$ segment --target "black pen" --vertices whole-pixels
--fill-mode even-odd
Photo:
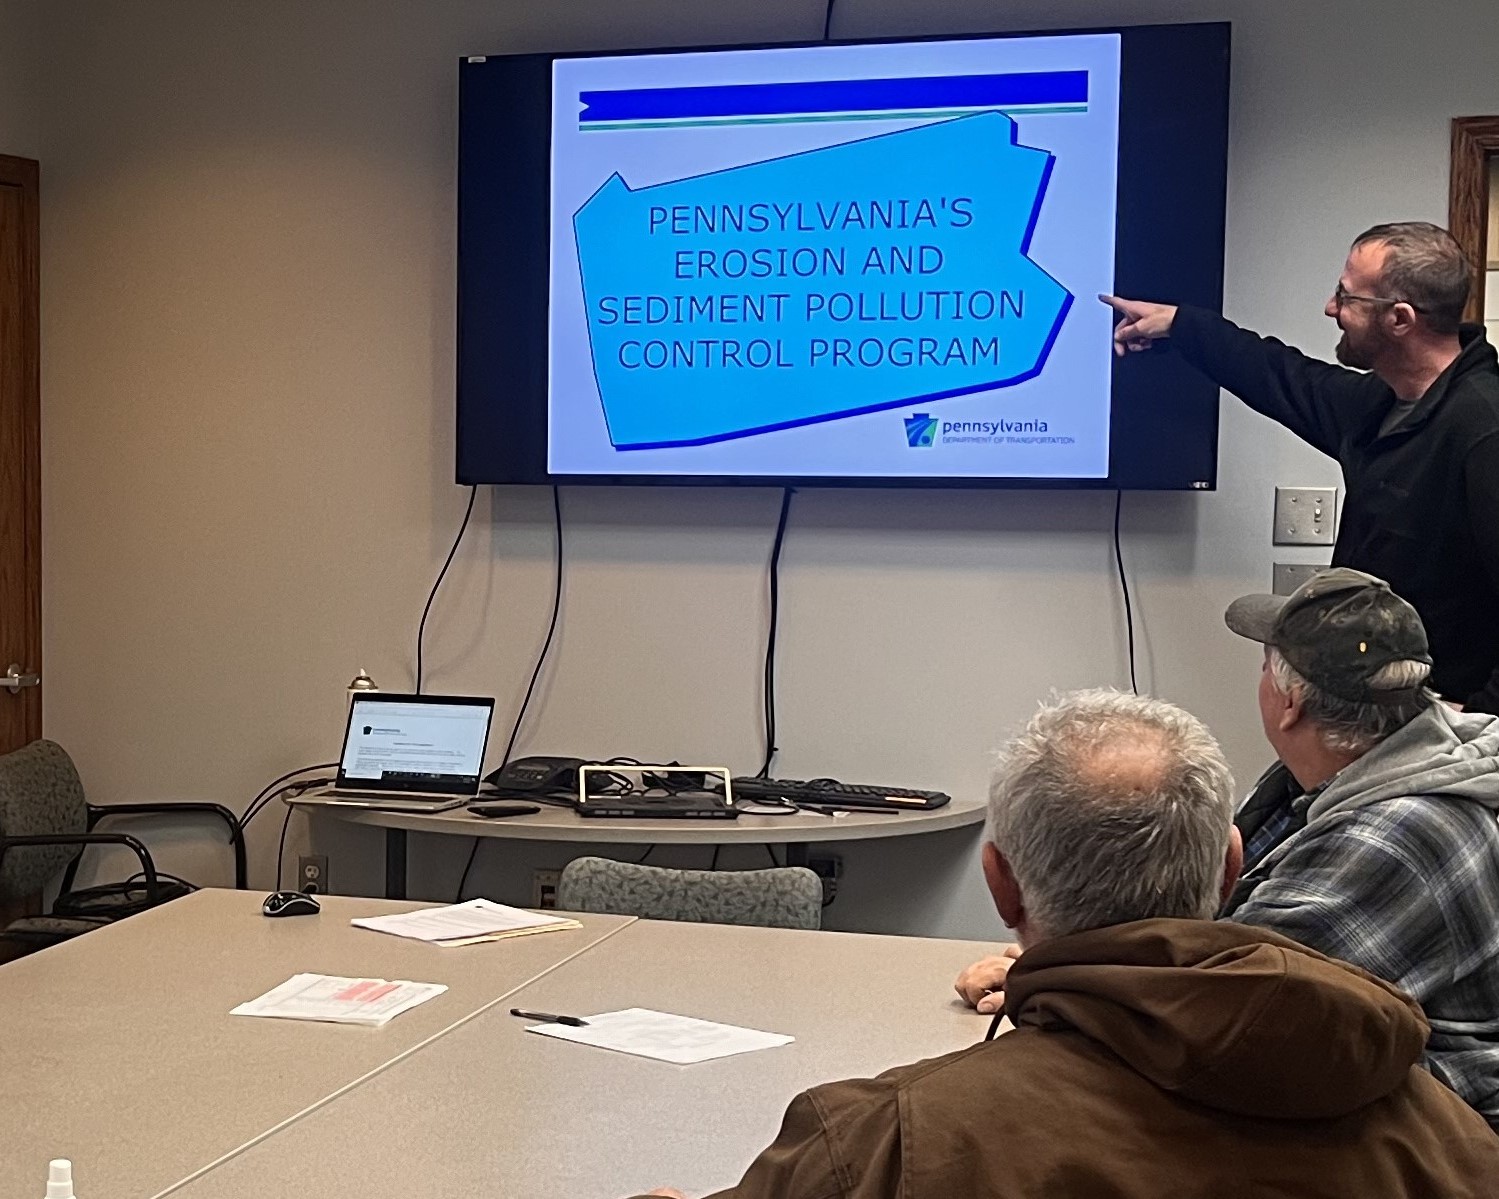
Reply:
[[[587,1026],[587,1021],[579,1017],[567,1015],[561,1015],[523,1010],[518,1008],[513,1008],[509,1010],[512,1016],[544,1023],[556,1023],[569,1026],[578,1027]]]

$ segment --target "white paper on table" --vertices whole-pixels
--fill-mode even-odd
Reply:
[[[476,939],[485,940],[524,933],[581,927],[576,920],[540,914],[478,898],[463,903],[396,914],[351,919],[351,925],[367,929],[428,942],[453,942],[472,943]]]
[[[581,1027],[548,1023],[529,1026],[526,1031],[565,1040],[678,1064],[690,1064],[788,1044],[794,1042],[793,1036],[770,1033],[651,1010],[634,1008],[586,1017],[588,1023]]]
[[[236,1006],[229,1014],[354,1024],[378,1027],[402,1013],[446,991],[447,985],[376,979],[352,978],[304,973],[298,974],[258,998]]]

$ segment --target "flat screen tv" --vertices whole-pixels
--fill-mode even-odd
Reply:
[[[1218,22],[1080,32],[614,53],[479,56],[460,62],[456,479],[463,483],[612,483],[1101,487],[1210,490],[1216,483],[1217,389],[1168,351],[1114,358],[1106,293],[1221,307],[1230,32]]]

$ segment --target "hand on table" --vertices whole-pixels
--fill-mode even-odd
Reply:
[[[664,1197],[664,1199],[688,1199],[683,1193],[675,1189],[662,1187],[646,1192],[646,1196]]]
[[[1122,318],[1115,327],[1113,334],[1114,350],[1117,356],[1149,349],[1155,341],[1169,337],[1177,310],[1176,306],[1137,301],[1109,295],[1099,295],[1099,299],[1119,313]]]
[[[955,982],[955,989],[964,1000],[982,1014],[992,1014],[1001,1010],[1004,1004],[1003,987],[1010,968],[1022,953],[1020,945],[1012,943],[1002,946],[998,954],[981,959],[962,971]]]

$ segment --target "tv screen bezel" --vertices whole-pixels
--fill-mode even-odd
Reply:
[[[1104,33],[1121,37],[1119,165],[1116,189],[1115,289],[1118,294],[1222,310],[1232,26],[1224,21],[1091,28],[469,56],[459,62],[457,332],[455,481],[459,484],[1120,490],[1216,490],[1219,389],[1165,347],[1116,361],[1111,379],[1109,475],[1099,478],[758,475],[554,474],[547,469],[547,302],[550,278],[551,63],[560,59],[749,51],[826,46],[1021,39]],[[1198,102],[1185,106],[1175,89],[1151,88],[1143,76],[1164,57]],[[1190,150],[1189,161],[1161,165],[1151,152],[1163,127]],[[499,138],[492,110],[497,104],[536,109],[506,123]],[[495,211],[495,195],[508,179],[502,214]],[[1164,428],[1171,443],[1149,445]]]

